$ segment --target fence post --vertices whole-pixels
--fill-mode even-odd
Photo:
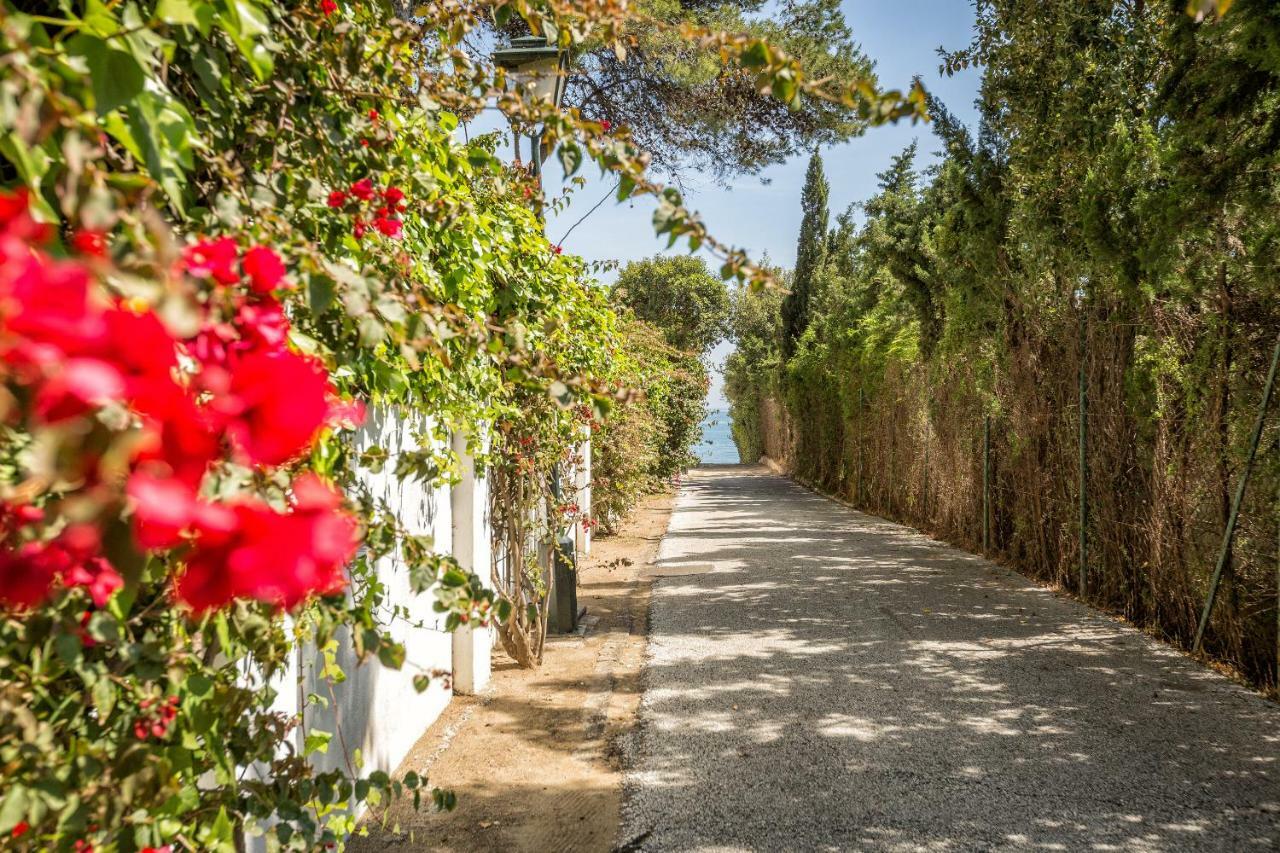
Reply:
[[[1085,359],[1086,355],[1086,324],[1085,315],[1082,306],[1079,322],[1079,356],[1078,379],[1079,408],[1078,419],[1078,482],[1079,504],[1078,510],[1079,540],[1078,594],[1083,598],[1087,590],[1088,524],[1088,504],[1087,483],[1088,479],[1087,456],[1087,380]]]
[[[1211,578],[1209,591],[1200,619],[1193,646],[1193,652],[1199,652],[1215,601],[1217,593],[1230,550],[1241,505],[1256,456],[1272,394],[1278,365],[1280,365],[1280,339],[1278,337],[1257,417],[1251,437],[1250,449],[1235,493],[1215,570]]]
[[[984,553],[989,552],[991,511],[990,500],[990,415],[984,417],[983,450],[983,514],[982,523],[983,549]]]

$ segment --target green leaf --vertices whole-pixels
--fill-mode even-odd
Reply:
[[[27,814],[30,797],[27,789],[19,784],[11,784],[0,802],[0,837],[7,837],[18,822],[24,819]]]
[[[310,755],[314,753],[327,753],[333,734],[329,732],[313,729],[306,734],[304,741],[304,755]]]
[[[403,644],[391,642],[383,642],[378,649],[378,657],[381,663],[385,666],[392,669],[400,669],[404,664],[406,652]]]
[[[86,0],[84,7],[83,22],[86,31],[104,38],[115,35],[120,29],[119,21],[101,0]]]
[[[273,59],[259,38],[267,32],[268,22],[261,9],[247,0],[233,0],[227,4],[228,11],[218,15],[218,22],[246,61],[259,80],[265,80],[271,73],[274,67]]]
[[[82,642],[78,636],[71,634],[60,634],[53,643],[58,658],[70,667],[79,663],[82,657]]]
[[[88,634],[94,639],[100,642],[114,643],[120,639],[120,627],[114,616],[104,611],[96,611],[90,619],[87,628]]]
[[[165,191],[171,203],[182,213],[183,207],[182,191],[186,183],[186,171],[193,168],[192,147],[199,140],[193,120],[183,105],[166,94],[148,91],[133,100],[125,111],[127,124],[150,174]]]
[[[94,684],[91,693],[94,705],[97,710],[99,720],[104,721],[109,717],[115,705],[117,692],[113,682],[107,678],[102,678]]]
[[[129,103],[144,91],[145,74],[137,59],[129,52],[113,47],[102,39],[86,33],[80,33],[68,42],[67,49],[70,54],[83,57],[89,67],[89,80],[92,89],[95,111],[101,116]]]
[[[581,166],[583,161],[583,154],[581,149],[576,143],[566,142],[559,147],[558,152],[559,159],[566,176],[570,176],[576,173]]]
[[[218,842],[218,849],[234,849],[234,827],[227,814],[225,807],[219,809],[217,817],[210,828],[209,834],[206,841]]]
[[[313,313],[318,316],[328,311],[334,304],[336,293],[334,282],[329,278],[318,275],[312,275],[308,283],[307,293],[310,306]]]
[[[208,35],[213,21],[214,11],[212,4],[206,2],[194,3],[189,0],[159,0],[156,9],[155,14],[158,19],[168,24],[182,26],[195,26],[202,35]]]

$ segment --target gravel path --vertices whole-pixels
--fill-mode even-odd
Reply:
[[[1017,574],[893,524],[855,512],[754,466],[700,468],[686,482],[658,557],[666,570],[693,573],[655,581],[648,666],[639,728],[628,748],[623,850],[1280,850],[1280,708],[1117,622],[1029,583]]]

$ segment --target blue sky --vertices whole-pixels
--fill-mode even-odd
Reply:
[[[874,60],[883,87],[905,89],[916,74],[960,118],[973,125],[979,75],[974,69],[950,78],[939,75],[938,47],[953,49],[968,45],[975,13],[969,0],[848,0],[842,4],[847,21],[866,54]],[[800,194],[807,163],[807,155],[769,169],[762,176],[742,178],[726,189],[692,175],[686,179],[686,199],[720,240],[789,267],[793,263],[800,218]],[[822,152],[831,189],[830,204],[833,214],[875,193],[876,175],[888,166],[893,156],[918,138],[925,163],[938,147],[926,125],[903,124],[870,129],[862,138]],[[632,260],[662,252],[666,242],[655,239],[651,224],[653,201],[644,198],[618,204],[610,199],[578,226],[564,242],[565,249],[591,260]],[[568,228],[604,195],[609,185],[593,179],[566,210],[549,220],[547,229],[550,240],[558,241]],[[725,406],[719,373],[714,375],[710,401],[714,408]],[[553,195],[560,179],[553,156],[548,162],[548,192]],[[720,363],[728,351],[727,343],[713,352],[713,362]]]

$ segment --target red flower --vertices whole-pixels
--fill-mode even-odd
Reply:
[[[347,194],[339,190],[334,190],[329,195],[327,201],[327,205],[332,208],[341,208],[345,203],[347,198]]]
[[[364,201],[370,201],[375,197],[376,192],[371,178],[365,178],[355,182],[350,186],[349,191],[352,196]]]
[[[405,193],[399,188],[395,186],[389,186],[383,192],[383,197],[387,204],[394,207],[400,203],[405,197]]]
[[[326,419],[329,424],[356,429],[364,423],[366,416],[366,410],[364,404],[358,400],[344,400],[335,397],[330,400],[328,415]]]
[[[562,254],[563,249],[561,245],[554,245],[552,248],[554,254],[558,255]]]
[[[263,351],[281,351],[285,349],[290,326],[289,322],[280,303],[272,299],[266,299],[257,303],[246,303],[239,308],[236,319],[241,339],[252,347],[245,347]]]
[[[402,227],[403,223],[398,219],[385,216],[381,216],[374,220],[374,224],[379,231],[386,236],[393,239],[399,239],[402,235]]]
[[[368,116],[371,121],[376,123],[379,120],[380,116],[376,109],[369,109]]]
[[[317,362],[289,352],[265,353],[254,352],[247,355],[235,367],[228,396],[215,404],[221,414],[229,415],[226,431],[251,464],[278,465],[288,461],[309,448],[316,435],[323,427],[329,410],[328,401],[332,391],[326,372]]]
[[[87,229],[79,229],[72,236],[72,247],[80,254],[101,258],[105,258],[108,254],[107,234],[101,230]]]
[[[132,409],[144,415],[159,415],[168,410],[175,394],[181,391],[173,376],[177,366],[177,353],[175,339],[152,310],[140,314],[117,307],[104,315],[107,342],[106,355],[123,378],[126,396]]]
[[[605,119],[600,121],[602,131],[607,132],[611,131],[612,124],[609,120]]]
[[[358,217],[356,217],[353,223],[353,236],[358,240],[363,238],[369,227],[363,220]]]
[[[110,402],[121,399],[125,392],[125,380],[117,368],[100,359],[72,358],[63,363],[60,369],[42,384],[35,398],[34,411],[39,418],[48,423],[62,421],[84,415]]]
[[[193,524],[198,510],[196,495],[191,486],[176,479],[158,477],[146,472],[135,472],[128,480],[127,493],[133,508],[133,523],[135,539],[140,547],[147,550],[159,550],[171,548],[181,543],[183,536]]]
[[[284,263],[275,251],[266,246],[254,246],[245,253],[243,263],[245,273],[249,276],[253,289],[260,293],[269,293],[281,286],[286,270]]]
[[[0,602],[19,608],[35,606],[47,598],[56,579],[61,577],[64,584],[72,586],[87,586],[96,603],[105,604],[112,593],[123,585],[121,577],[99,556],[100,540],[96,528],[86,524],[69,525],[56,539],[48,542],[31,541],[13,550],[7,548],[0,551]]]
[[[29,542],[14,550],[0,549],[0,602],[11,607],[22,608],[35,606],[45,600],[51,589],[55,578],[61,567],[61,554],[43,543]]]
[[[98,556],[72,566],[64,575],[64,583],[68,586],[84,587],[88,592],[96,607],[101,608],[107,604],[113,594],[124,586],[123,578],[105,558]]]
[[[141,468],[159,475],[175,477],[193,490],[198,489],[211,463],[221,455],[220,432],[210,415],[198,408],[191,396],[176,388],[162,416],[144,419],[144,441],[135,454],[135,461]]]
[[[0,230],[7,236],[28,244],[41,245],[47,242],[53,233],[50,224],[37,222],[31,216],[30,193],[26,187],[22,187],[12,193],[0,193]]]
[[[341,509],[341,495],[310,473],[294,482],[294,511],[280,514],[260,501],[250,499],[222,508],[222,513],[197,522],[197,541],[176,586],[177,597],[198,611],[219,608],[235,598],[251,598],[290,607],[313,594],[333,594],[345,585],[344,567],[353,557],[358,544],[356,520]]]
[[[0,313],[0,326],[16,341],[0,353],[9,363],[44,364],[61,362],[66,356],[91,352],[101,347],[105,332],[101,313],[91,304],[88,271],[78,263],[54,261],[45,256],[32,253],[26,247],[16,256],[4,256],[8,246],[0,247]]]
[[[15,825],[11,831],[11,838],[17,838],[22,836],[30,829],[30,825],[24,819]]]
[[[238,250],[235,239],[227,237],[215,240],[205,240],[187,247],[184,251],[184,260],[187,272],[196,278],[212,278],[225,286],[238,282],[240,276],[236,269]]]
[[[321,0],[320,6],[321,12],[327,17],[332,15],[338,10],[338,6],[335,0]]]
[[[45,515],[43,509],[25,504],[7,504],[0,501],[0,533],[15,531],[43,521]]]

